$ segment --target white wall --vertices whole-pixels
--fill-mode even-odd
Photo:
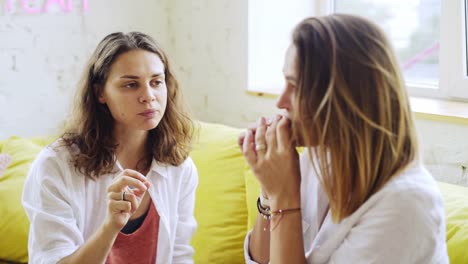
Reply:
[[[170,43],[169,50],[178,66],[178,77],[185,90],[185,94],[190,100],[192,109],[196,116],[204,120],[238,126],[243,126],[260,115],[267,113],[271,113],[274,108],[274,101],[247,95],[245,91],[247,84],[247,1],[217,0],[171,0],[171,14],[169,22]]]
[[[34,136],[53,133],[66,115],[76,82],[86,59],[100,39],[112,31],[140,30],[153,36],[165,46],[176,65],[175,70],[194,113],[196,117],[202,120],[242,127],[254,121],[261,115],[270,115],[276,112],[275,100],[246,95],[247,80],[247,0],[149,0],[143,1],[109,0],[89,1],[88,13],[83,15],[80,1],[76,0],[74,12],[65,15],[59,12],[37,15],[26,14],[19,11],[10,15],[4,8],[4,0],[0,0],[0,140],[11,135]],[[468,125],[457,124],[418,119],[417,124],[421,138],[425,160],[432,173],[439,179],[468,186],[468,177],[465,169],[468,165]],[[283,56],[283,54],[272,54],[272,56]],[[20,7],[19,1],[14,5]]]
[[[436,178],[448,182],[468,186],[468,125],[440,122],[431,120],[417,119],[416,122],[419,135],[420,133],[421,148],[423,153],[424,161],[428,168]]]
[[[55,0],[48,13],[30,14],[24,11],[20,0],[11,0],[12,8],[10,13],[5,7],[8,0],[0,0],[0,139],[13,135],[34,136],[54,133],[68,112],[71,100],[74,94],[77,82],[87,59],[99,41],[106,35],[115,31],[123,31],[140,30],[158,39],[163,45],[167,43],[167,9],[164,0],[133,1],[123,0],[108,0],[88,1],[88,11],[84,13],[82,0],[73,0],[72,12],[64,13]],[[37,3],[30,7],[44,10],[47,0],[37,0],[28,2]]]

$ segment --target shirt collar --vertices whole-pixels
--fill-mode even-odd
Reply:
[[[168,176],[168,165],[157,161],[153,158],[150,170],[149,172],[155,172],[159,174],[161,176],[165,178],[169,177]]]

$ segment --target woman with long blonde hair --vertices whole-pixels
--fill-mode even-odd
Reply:
[[[253,230],[247,235],[245,243],[245,259],[249,263],[448,263],[445,240],[444,209],[440,193],[433,178],[421,163],[418,151],[416,132],[406,90],[395,56],[387,39],[378,27],[365,19],[349,15],[332,15],[305,19],[294,30],[291,44],[287,51],[284,68],[286,86],[276,105],[286,112],[270,122],[260,117],[256,128],[247,130],[239,141],[245,157],[261,185],[261,193],[257,203],[259,213]],[[295,146],[305,146],[304,153],[299,156]]]
[[[121,33],[108,34],[98,45],[85,69],[79,88],[76,105],[69,126],[61,137],[38,155],[25,182],[23,204],[31,224],[29,235],[29,262],[34,263],[193,263],[190,241],[197,225],[193,215],[198,176],[194,163],[188,155],[193,131],[193,124],[184,108],[180,89],[172,73],[167,56],[159,45],[149,36],[139,32]]]

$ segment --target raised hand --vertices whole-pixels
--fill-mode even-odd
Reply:
[[[143,197],[150,185],[146,178],[140,173],[134,170],[127,169],[122,171],[120,175],[115,178],[113,182],[108,188],[108,216],[106,220],[106,223],[116,230],[120,231],[125,226],[132,215],[138,208]]]

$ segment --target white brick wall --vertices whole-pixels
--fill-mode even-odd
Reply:
[[[23,9],[21,0],[11,0],[12,8],[10,13],[5,7],[8,0],[0,0],[0,140],[11,135],[34,136],[55,133],[68,112],[71,100],[75,92],[76,85],[88,56],[103,37],[112,32],[138,30],[153,36],[164,45],[167,41],[167,17],[165,0],[130,1],[126,0],[97,0],[89,1],[87,13],[83,9],[83,0],[72,0],[72,12],[62,12],[59,2],[68,4],[69,0],[28,0],[32,8],[42,10],[41,14],[30,14]],[[49,12],[42,12],[49,1]]]

